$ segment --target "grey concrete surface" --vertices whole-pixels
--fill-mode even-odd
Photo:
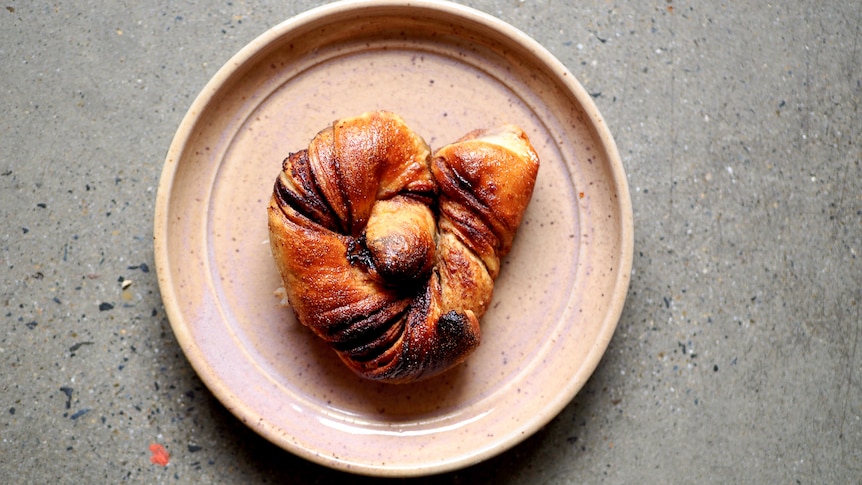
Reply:
[[[468,469],[412,481],[423,483],[858,483],[862,480],[862,160],[862,3],[844,1],[716,2],[589,0],[476,0],[462,2],[508,21],[539,41],[569,67],[595,99],[617,141],[631,186],[636,230],[634,272],[623,316],[605,357],[583,391],[545,428],[508,452]],[[282,452],[242,425],[201,384],[175,340],[161,302],[153,262],[152,219],[157,186],[165,153],[186,109],[211,76],[236,51],[271,26],[321,2],[215,1],[7,1],[0,10],[0,222],[0,479],[5,483],[341,483],[349,477]],[[150,463],[150,443],[161,443],[172,455],[167,468]]]

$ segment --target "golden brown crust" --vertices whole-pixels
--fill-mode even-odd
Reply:
[[[499,258],[507,253],[531,195],[539,160],[522,130],[513,126],[474,132],[431,156],[427,144],[407,127],[399,116],[385,112],[373,112],[337,121],[316,136],[307,149],[285,158],[269,206],[270,246],[285,286],[287,297],[300,322],[328,342],[350,368],[363,377],[389,382],[411,382],[435,375],[460,363],[480,343],[479,319],[487,309],[499,269]]]

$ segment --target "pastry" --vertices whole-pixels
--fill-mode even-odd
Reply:
[[[479,319],[489,306],[501,259],[509,250],[533,189],[540,161],[523,130],[511,125],[491,130],[477,130],[431,154],[428,145],[395,114],[379,111],[337,121],[314,137],[306,149],[289,155],[283,162],[268,209],[271,248],[289,303],[300,322],[329,344],[349,368],[365,378],[392,383],[411,382],[436,375],[459,364],[476,348],[480,340]]]

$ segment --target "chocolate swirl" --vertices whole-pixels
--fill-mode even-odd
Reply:
[[[289,300],[298,320],[326,341],[352,370],[366,378],[395,383],[410,382],[436,375],[462,362],[480,342],[479,318],[487,311],[501,259],[508,252],[534,186],[539,160],[524,132],[511,124],[494,130],[477,130],[431,155],[428,145],[394,113],[373,112],[337,121],[315,136],[306,150],[290,154],[283,162],[269,206],[270,245]]]

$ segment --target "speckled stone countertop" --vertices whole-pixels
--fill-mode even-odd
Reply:
[[[763,3],[582,1],[480,0],[462,2],[509,22],[539,41],[571,69],[594,99],[616,138],[631,188],[635,227],[634,268],[625,310],[604,359],[581,393],[548,425],[516,447],[474,467],[413,481],[425,483],[855,483],[862,474],[862,82],[862,3],[841,1]],[[0,57],[3,67],[0,128],[0,476],[5,483],[342,483],[347,476],[287,454],[249,430],[219,403],[197,377],[178,345],[162,304],[154,268],[152,228],[156,191],[166,151],[185,111],[215,71],[237,51],[268,28],[321,2],[200,1],[174,2],[60,1],[51,2],[7,1],[0,13]]]

